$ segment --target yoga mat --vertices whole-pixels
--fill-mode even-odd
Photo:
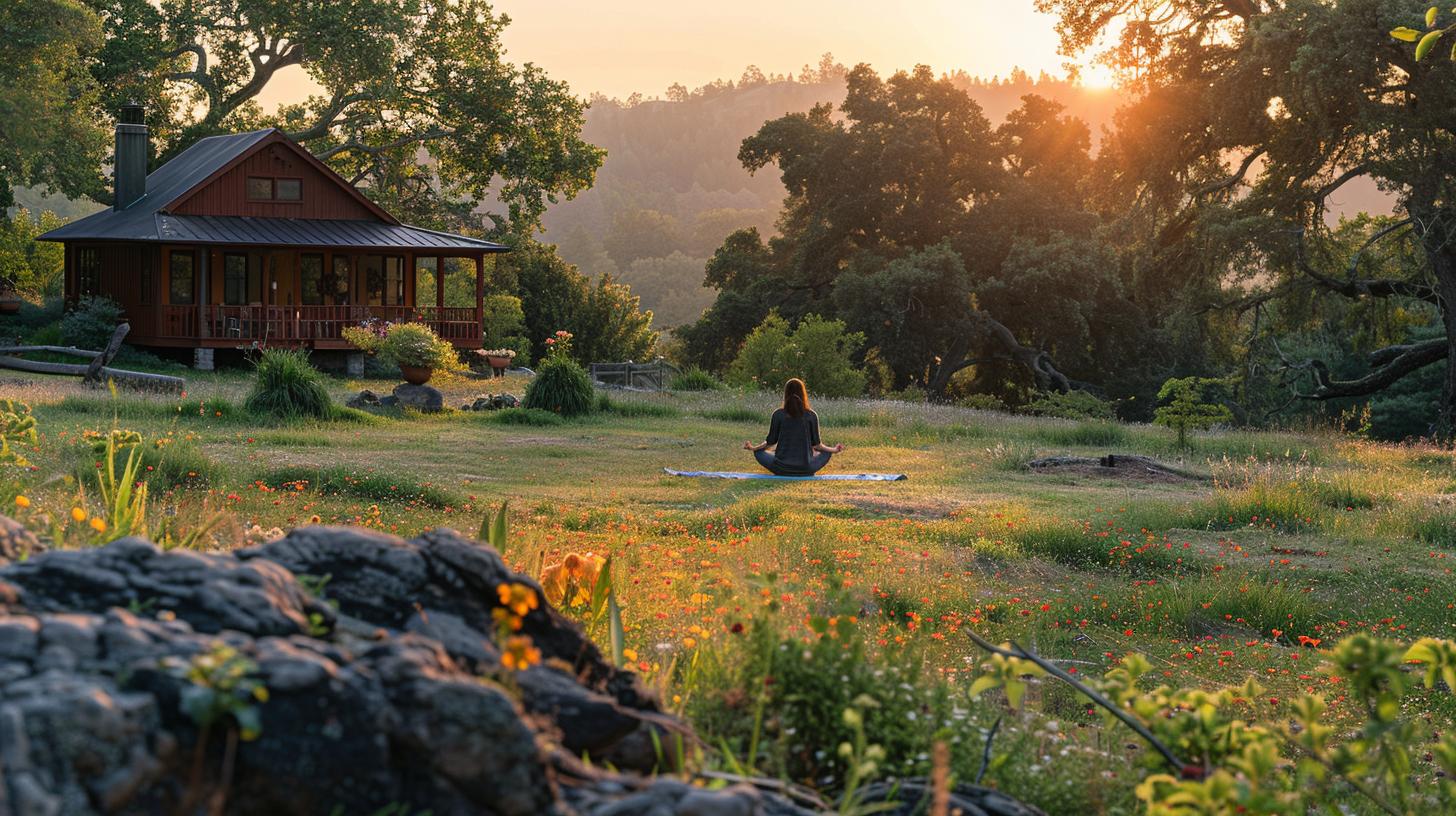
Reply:
[[[826,481],[900,481],[908,478],[903,474],[877,474],[873,473],[853,474],[831,474],[807,476],[784,476],[766,473],[695,471],[679,471],[664,467],[665,472],[671,475],[686,477],[747,480],[752,479],[799,481],[821,480]]]

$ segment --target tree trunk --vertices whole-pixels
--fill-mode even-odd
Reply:
[[[1444,443],[1450,444],[1456,436],[1456,346],[1456,311],[1456,259],[1442,251],[1439,263],[1433,263],[1438,291],[1442,301],[1440,309],[1446,335],[1447,349],[1441,399],[1437,416],[1436,437]]]

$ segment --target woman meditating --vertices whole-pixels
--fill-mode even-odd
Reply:
[[[843,451],[843,444],[831,447],[821,443],[817,415],[811,410],[805,384],[797,377],[786,382],[783,407],[773,412],[768,436],[759,446],[745,441],[743,449],[752,451],[758,463],[776,475],[787,476],[811,476],[826,465],[833,454]]]

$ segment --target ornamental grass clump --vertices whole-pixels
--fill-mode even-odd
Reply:
[[[309,363],[307,353],[301,350],[267,349],[256,363],[256,381],[246,404],[248,411],[286,419],[306,417],[327,418],[333,412],[333,404],[325,386],[322,374]]]
[[[572,334],[559,330],[555,336],[547,340],[548,350],[547,357],[526,389],[523,403],[525,408],[545,410],[563,416],[577,416],[590,413],[595,406],[594,391],[586,371],[570,357],[570,343]]]

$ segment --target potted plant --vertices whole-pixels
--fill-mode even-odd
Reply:
[[[421,385],[429,381],[436,370],[451,370],[459,367],[458,357],[453,346],[436,335],[434,331],[422,323],[405,322],[379,325],[371,323],[342,330],[344,338],[368,353],[372,353],[398,366],[405,381],[413,385]]]
[[[9,315],[19,313],[22,301],[18,294],[14,282],[9,278],[0,276],[0,314]]]
[[[502,376],[504,372],[511,364],[516,355],[516,350],[508,348],[498,348],[496,349],[482,349],[475,352],[488,362],[495,376]]]

